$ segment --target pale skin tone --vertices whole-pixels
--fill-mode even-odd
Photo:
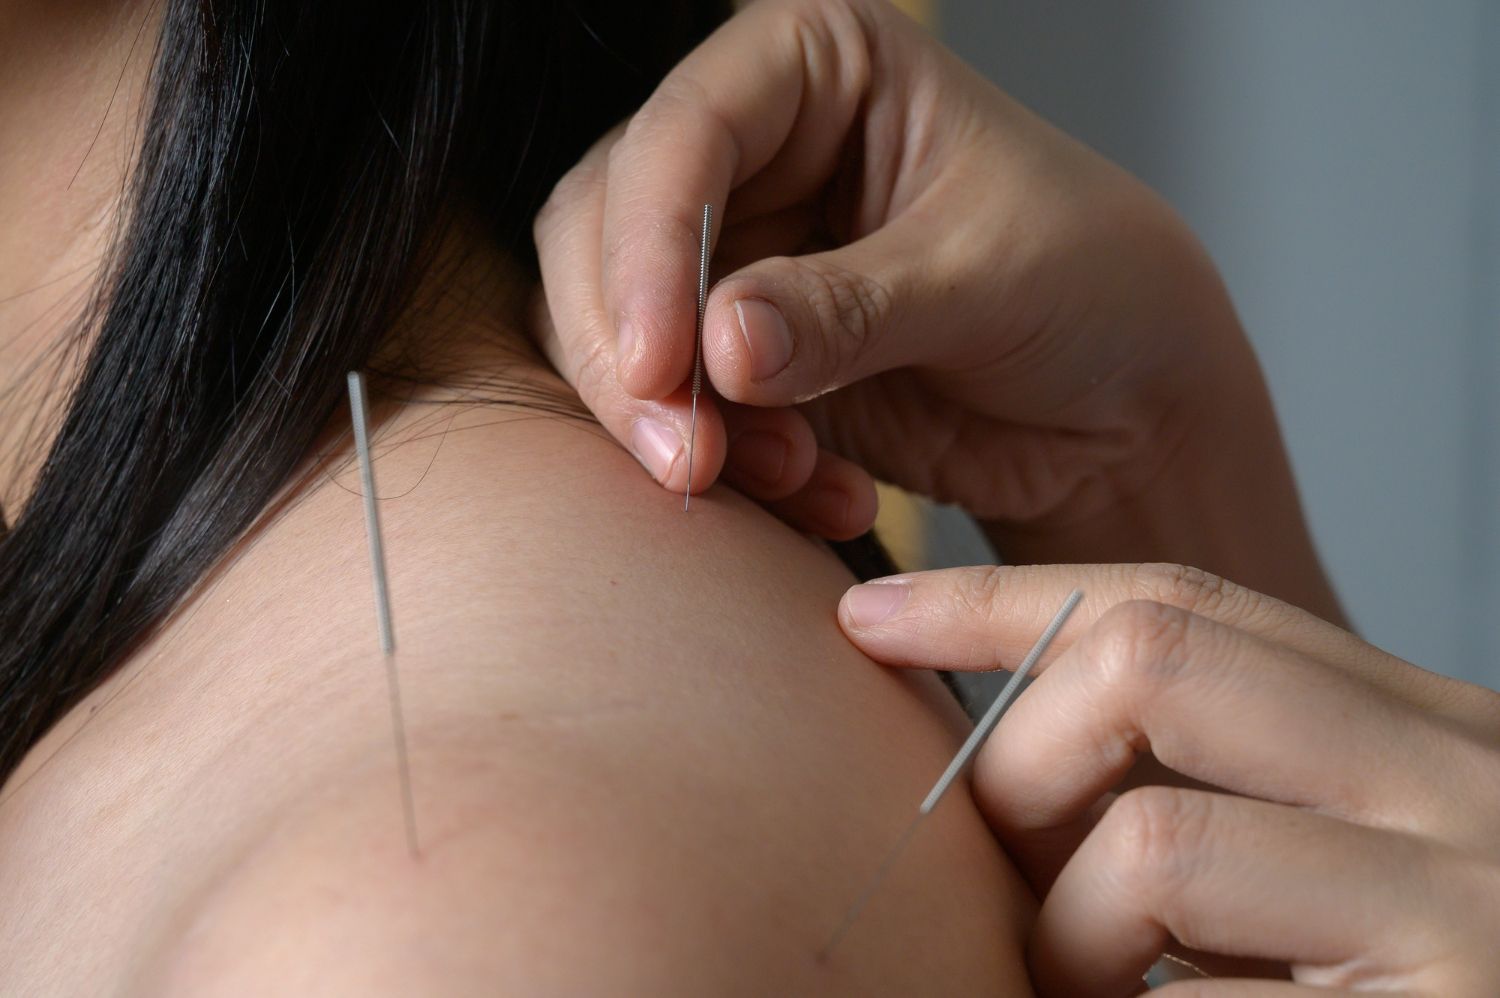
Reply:
[[[416,407],[381,413],[381,492],[406,497],[383,504],[422,847],[417,863],[406,854],[372,610],[355,472],[339,455],[334,486],[317,476],[292,510],[259,533],[167,628],[41,743],[0,794],[0,921],[6,976],[30,993],[78,993],[97,980],[118,981],[125,994],[399,994],[756,993],[769,980],[801,993],[911,993],[929,979],[951,993],[1027,993],[1021,943],[1035,903],[966,794],[956,796],[834,963],[818,966],[813,956],[963,733],[956,705],[925,676],[900,677],[876,668],[839,634],[832,618],[850,575],[830,554],[725,489],[705,496],[689,521],[596,427],[485,407],[435,411]],[[508,365],[507,372],[543,380],[543,370]],[[628,514],[639,526],[628,534],[612,526]]]
[[[150,45],[148,29],[144,52],[132,52],[147,17],[147,5],[84,0],[6,0],[0,3],[0,186],[0,370],[0,407],[0,506],[17,509],[27,493],[57,408],[46,397],[57,393],[56,370],[72,361],[59,330],[67,327],[85,307],[112,232],[120,180],[130,159]]]
[[[1202,573],[1166,565],[962,569],[892,578],[854,588],[842,600],[840,620],[852,641],[878,661],[900,666],[991,668],[1015,659],[1049,611],[1075,584],[1088,592],[1077,626],[1064,634],[1049,666],[985,747],[977,764],[976,793],[993,828],[1045,900],[1028,947],[1033,983],[1041,993],[1092,995],[1124,993],[1172,938],[1199,949],[1285,961],[1300,984],[1201,987],[1202,994],[1313,994],[1324,988],[1418,995],[1482,995],[1492,992],[1500,967],[1493,945],[1500,914],[1500,695],[1414,667],[1299,609]],[[1139,754],[1148,750],[1173,770],[1206,787],[1132,789],[1100,812]]]
[[[850,580],[820,552],[721,490],[703,496],[689,545],[673,504],[657,509],[629,459],[589,434],[537,419],[499,426],[481,409],[460,418],[422,487],[387,509],[388,531],[422,553],[397,568],[405,673],[432,698],[414,725],[440,775],[426,786],[429,861],[405,877],[381,689],[356,641],[371,634],[356,499],[325,484],[274,525],[112,682],[68,717],[0,791],[3,975],[29,992],[74,992],[108,978],[142,993],[254,992],[295,982],[360,993],[439,981],[489,994],[502,971],[516,987],[575,986],[584,972],[700,991],[745,978],[744,963],[794,977],[887,837],[871,831],[907,807],[953,747],[958,725],[933,691],[882,676],[834,633],[826,616]],[[862,627],[847,596],[838,619],[863,652],[886,663],[983,667],[1013,660],[1069,586],[1091,593],[1055,659],[979,763],[976,807],[963,797],[862,932],[834,984],[861,994],[946,968],[948,991],[1018,986],[1025,937],[1037,985],[1063,993],[1118,992],[1165,938],[1287,961],[1305,983],[1435,994],[1486,994],[1495,921],[1495,698],[1387,657],[1332,626],[1264,598],[1165,570],[1070,568],[914,578],[894,615]],[[1148,534],[1151,556],[1204,563],[1329,616],[1336,614],[1298,522],[1258,380],[1212,387],[1240,400],[1232,448],[1206,399],[1191,407],[1215,432],[1138,466],[1161,470],[1123,503],[1027,506],[1025,489],[1008,513],[966,498],[1010,551],[1060,560]],[[6,244],[8,294],[98,261],[92,229],[113,179],[89,157],[78,201],[61,196],[91,137],[86,127],[55,135],[34,129],[0,148],[47,156],[56,168],[7,170],[0,211],[23,224]],[[1184,791],[1136,793],[1077,846],[1132,751],[1150,746],[1170,765],[1230,792],[1210,801]],[[818,524],[819,504],[795,498],[778,510],[826,533],[849,533],[862,519],[860,466],[801,452],[808,477],[846,493],[838,524]],[[4,89],[0,120],[68,122],[67,100],[102,110],[113,84],[102,71],[86,88]],[[31,17],[56,5],[11,5],[4,40],[24,52],[42,23],[81,59],[129,49],[124,34],[70,33]],[[1259,461],[1247,483],[1176,471],[1218,448]],[[392,449],[382,463],[392,494],[421,477],[432,439]],[[1233,527],[1255,506],[1254,543],[1172,506],[1187,485]],[[48,346],[63,327],[0,314],[6,341]],[[998,853],[1003,840],[1046,903],[1031,933],[1028,895]],[[1288,684],[1309,692],[1271,724],[1249,724]],[[410,411],[384,414],[387,440],[436,427]],[[494,331],[476,320],[476,370],[516,364],[485,352]],[[790,776],[807,781],[789,797],[828,808],[767,810]],[[1293,984],[1207,985],[1202,994],[1281,994]],[[796,412],[769,407],[751,416],[799,434]],[[685,892],[664,912],[647,904],[672,877]],[[1118,479],[1081,460],[1070,474],[1105,488]],[[600,323],[554,303],[560,332]],[[686,410],[622,393],[615,398],[676,419]],[[1210,324],[1202,336],[1233,353],[1238,334]],[[1181,316],[1157,315],[1141,328],[1198,329]],[[550,343],[563,372],[578,381],[565,344]],[[39,414],[9,398],[5,423]],[[697,609],[674,620],[662,608],[690,600]],[[692,554],[705,544],[722,556],[710,567]],[[837,423],[813,414],[828,444]]]
[[[604,138],[563,183],[536,227],[552,321],[538,324],[539,341],[603,423],[667,489],[701,491],[721,475],[793,523],[833,537],[859,532],[873,518],[872,474],[969,509],[1012,562],[1162,562],[1167,564],[964,570],[889,580],[845,595],[839,621],[860,650],[889,665],[984,669],[1012,664],[1073,586],[1088,596],[1034,689],[1023,696],[979,761],[975,791],[990,823],[1044,900],[1027,952],[1035,986],[1048,995],[1121,995],[1172,940],[1205,952],[1266,960],[1293,980],[1174,984],[1173,994],[1274,996],[1344,990],[1431,995],[1490,995],[1500,974],[1500,696],[1399,661],[1349,634],[1309,541],[1264,383],[1215,271],[1180,222],[1141,185],[1025,112],[876,0],[761,0],[687,58],[634,119]],[[712,399],[701,411],[692,482],[684,461],[698,209],[706,201],[725,219],[703,341]],[[1233,976],[1248,970],[1207,956],[1204,964]],[[1148,773],[1171,785],[1130,790]]]
[[[1023,942],[1037,903],[966,793],[952,796],[831,962],[814,956],[964,733],[964,719],[933,677],[878,669],[836,629],[837,602],[854,578],[827,550],[726,487],[702,495],[688,518],[595,423],[488,405],[430,406],[458,392],[436,385],[376,405],[376,449],[423,854],[406,855],[355,473],[339,412],[289,494],[145,645],[38,743],[0,789],[0,978],[7,993],[152,995],[380,994],[809,994],[1027,994]],[[51,51],[46,80],[0,89],[0,140],[0,217],[7,218],[3,298],[76,270],[78,295],[102,257],[130,128],[107,134],[68,194],[129,50],[142,7],[1,6],[0,44]],[[432,346],[431,363],[500,400],[539,390],[572,395],[520,333],[528,292],[507,260],[458,231],[469,264],[426,289],[402,336]],[[0,341],[44,354],[70,334],[66,308],[44,314],[0,311]],[[0,425],[48,416],[53,397],[6,395]],[[3,467],[11,516],[24,504],[29,464]],[[142,76],[130,74],[112,113],[134,121]],[[33,158],[22,168],[6,157],[24,146]]]
[[[697,262],[700,204],[715,203],[723,220],[704,332],[705,367],[718,396],[700,407],[693,490],[720,474],[800,526],[834,537],[858,534],[874,520],[871,474],[972,511],[1010,558],[1032,560],[1167,558],[1235,572],[1251,584],[1336,619],[1340,612],[1312,552],[1262,379],[1216,272],[1183,224],[1143,185],[1020,108],[883,3],[791,2],[756,3],[685,60],[634,119],[604,138],[563,181],[535,227],[552,320],[538,331],[549,356],[608,428],[670,489],[683,490]],[[1271,529],[1252,539],[1236,528],[1252,516]]]

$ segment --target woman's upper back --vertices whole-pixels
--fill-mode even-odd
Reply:
[[[965,795],[944,804],[831,962],[814,957],[955,746],[963,720],[931,679],[877,669],[843,640],[832,614],[850,575],[829,553],[723,488],[708,493],[686,515],[592,424],[510,408],[413,404],[387,411],[374,444],[422,855],[407,857],[357,478],[338,427],[329,432],[337,460],[233,555],[180,614],[38,745],[0,795],[0,979],[26,993],[71,993],[115,980],[126,993],[329,993],[832,992],[1025,991],[1018,943],[1032,904]],[[552,375],[524,367],[508,373],[546,387]]]

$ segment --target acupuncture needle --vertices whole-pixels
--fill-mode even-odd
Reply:
[[[930,814],[994,729],[1006,706],[1015,695],[1021,684],[1083,598],[1083,591],[1075,589],[1067,598],[1030,651],[1002,689],[921,804],[917,813],[856,898],[841,923],[816,957],[820,963],[826,962],[833,950],[849,931],[876,890],[888,875],[926,817]]]
[[[713,214],[713,205],[705,203],[703,207],[700,252],[694,363],[691,384],[691,411],[688,447],[687,478],[684,496],[684,512],[688,511],[691,494],[698,400],[702,381],[702,344],[706,301]]]
[[[419,856],[417,829],[404,721],[395,656],[395,643],[382,537],[376,498],[374,473],[368,435],[368,408],[364,374],[353,370],[347,377],[354,436],[361,476],[364,509],[372,570],[380,644],[385,664],[393,737],[402,801],[408,850],[413,859]]]

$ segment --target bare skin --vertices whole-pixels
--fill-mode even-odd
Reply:
[[[605,989],[655,993],[900,992],[1026,993],[1021,944],[1035,904],[966,795],[945,804],[855,932],[826,967],[813,957],[958,741],[963,720],[937,683],[877,669],[837,631],[834,609],[851,576],[827,551],[725,488],[706,493],[686,517],[595,424],[499,407],[402,405],[377,406],[378,458],[422,842],[419,862],[406,856],[358,495],[341,412],[325,433],[326,465],[274,511],[159,633],[40,742],[0,791],[0,978],[7,993],[241,994],[578,993]],[[35,462],[60,398],[48,392],[107,248],[139,110],[155,26],[144,3],[0,1],[0,443],[0,501],[12,515],[25,503]],[[522,316],[496,308],[504,266],[489,258],[495,283],[443,313],[445,346],[447,374],[521,382],[570,393],[515,333]]]
[[[120,188],[131,159],[158,11],[138,0],[0,0],[0,507],[13,511],[23,503],[58,412],[56,372],[68,368],[73,338],[66,334],[87,304],[112,234]]]
[[[552,324],[540,331],[545,350],[606,428],[669,490],[686,490],[687,377],[693,360],[694,243],[701,204],[714,203],[722,220],[702,335],[708,392],[701,403],[692,490],[724,476],[799,526],[830,538],[854,535],[874,521],[872,476],[969,511],[1008,563],[1166,560],[1205,567],[1338,622],[1342,615],[1309,539],[1266,388],[1221,279],[1183,221],[1139,181],[1029,113],[881,0],[766,0],[750,5],[680,62],[632,119],[601,139],[557,186],[535,229]]]
[[[1040,995],[1101,996],[1128,994],[1164,947],[1174,944],[1281,963],[1295,983],[1222,980],[1174,986],[1164,994],[1238,995],[1265,998],[1361,993],[1437,996],[1493,996],[1500,967],[1494,944],[1500,927],[1500,693],[1435,674],[1390,655],[1310,613],[1195,569],[1160,565],[981,567],[912,574],[857,586],[844,596],[839,617],[850,639],[875,659],[893,665],[989,668],[1017,654],[1054,602],[1076,585],[1088,594],[1055,656],[977,758],[975,792],[994,830],[1044,899],[1027,948],[1032,981]],[[1121,780],[1146,751],[1190,784],[1126,787]],[[1261,975],[1199,954],[1193,960],[1230,979]]]
[[[965,793],[943,806],[857,929],[826,966],[814,956],[961,737],[963,718],[934,680],[880,671],[839,634],[833,614],[851,576],[826,550],[725,488],[710,490],[686,517],[595,424],[486,406],[380,407],[377,456],[410,737],[423,851],[416,863],[405,852],[355,474],[340,413],[329,430],[332,478],[317,475],[282,515],[255,533],[170,625],[36,747],[0,796],[0,937],[7,939],[2,977],[28,993],[72,993],[104,979],[139,994],[242,994],[275,986],[330,993],[649,991],[653,993],[879,992],[1028,993],[1020,953],[1034,904]],[[449,341],[473,370],[568,389],[478,324]]]
[[[540,339],[586,402],[666,489],[694,491],[722,474],[808,530],[840,537],[870,522],[858,485],[872,475],[967,509],[1010,564],[900,577],[851,589],[840,615],[851,641],[885,664],[988,668],[1015,658],[1075,585],[1088,594],[1056,661],[1023,696],[978,760],[976,791],[992,827],[1044,900],[1027,948],[1033,984],[1041,995],[1127,995],[1163,948],[1184,944],[1219,981],[1178,984],[1171,994],[1286,996],[1324,987],[1426,995],[1494,995],[1500,915],[1499,698],[1489,690],[1430,675],[1347,634],[1303,521],[1266,387],[1217,272],[1178,217],[1139,183],[1024,110],[879,0],[760,0],[717,31],[677,66],[638,113],[596,145],[558,186],[535,228],[554,323]],[[691,479],[681,458],[685,376],[693,356],[689,258],[680,252],[703,201],[721,208],[720,277],[707,304],[702,347],[712,394]],[[848,496],[828,517],[830,487]]]

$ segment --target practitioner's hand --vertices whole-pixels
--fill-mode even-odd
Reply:
[[[535,225],[548,309],[538,325],[545,350],[606,427],[673,491],[684,488],[701,206],[712,202],[722,220],[704,342],[707,375],[719,397],[701,406],[692,489],[703,491],[719,473],[807,529],[840,537],[868,527],[875,509],[865,472],[965,508],[991,525],[1008,554],[1025,559],[1172,557],[1241,568],[1207,543],[1164,541],[1190,524],[1181,514],[1190,478],[1198,517],[1240,524],[1237,503],[1254,506],[1261,538],[1301,528],[1274,424],[1255,363],[1214,270],[1175,215],[1139,182],[1011,102],[883,0],[758,0],[676,67],[632,121],[603,139],[560,184]],[[1222,458],[1252,469],[1242,483],[1221,469],[1204,471]],[[1097,539],[1140,541],[1136,548],[1099,550]]]
[[[994,830],[1044,898],[1028,953],[1035,984],[1042,995],[1126,995],[1172,939],[1197,950],[1285,961],[1299,985],[1450,998],[1495,995],[1500,971],[1500,695],[1417,668],[1291,606],[1192,570],[1150,565],[965,569],[909,575],[854,588],[843,599],[839,617],[849,637],[875,660],[894,665],[976,670],[1015,665],[1073,586],[1085,590],[1084,602],[1062,631],[1039,678],[1015,703],[977,759],[973,791]],[[1113,797],[1139,756],[1147,752],[1201,789],[1144,786]],[[1202,986],[1194,995],[1276,996],[1324,992],[1270,982]]]

